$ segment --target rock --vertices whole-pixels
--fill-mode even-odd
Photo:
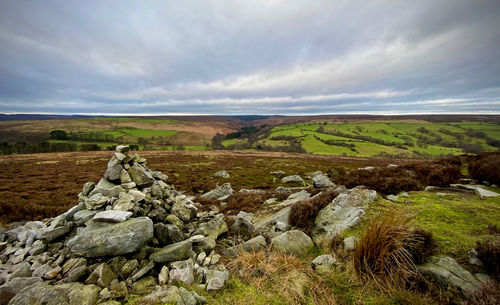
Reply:
[[[219,199],[233,194],[233,189],[232,189],[230,184],[228,183],[224,183],[224,184],[202,195],[201,197],[205,199]]]
[[[80,283],[70,283],[52,286],[45,283],[36,283],[29,286],[22,290],[13,298],[9,304],[19,305],[32,304],[57,305],[71,305],[75,304],[88,305],[92,305],[96,304],[99,291],[98,287],[94,285],[84,285]]]
[[[133,198],[132,200],[137,203],[143,200],[146,196],[143,192],[136,190],[130,190],[128,193],[129,196],[130,194]]]
[[[157,263],[164,263],[183,260],[187,259],[190,255],[192,250],[192,243],[184,241],[169,245],[163,248],[157,252],[150,255],[150,260]]]
[[[129,152],[130,148],[128,145],[118,145],[116,148],[116,152],[123,154],[127,154]]]
[[[153,236],[153,222],[147,217],[131,218],[124,222],[108,225],[104,227],[88,227],[82,230],[74,237],[67,242],[67,245],[73,253],[86,257],[96,257],[108,255],[120,255],[134,252],[144,246]]]
[[[252,222],[253,215],[245,212],[244,211],[240,211],[236,217],[235,221],[231,226],[231,230],[240,236],[247,237],[251,236],[255,230],[254,226]]]
[[[319,273],[323,273],[327,272],[331,270],[333,266],[338,264],[337,260],[331,255],[327,254],[323,255],[320,255],[314,259],[311,263],[314,270]]]
[[[100,286],[104,288],[109,286],[112,280],[116,278],[116,274],[112,271],[108,264],[104,263],[101,263],[89,276],[84,283],[89,284],[95,284]]]
[[[336,185],[332,182],[331,182],[329,178],[325,175],[320,172],[319,173],[321,174],[316,175],[312,178],[313,184],[313,186],[316,188],[320,188],[333,187]]]
[[[271,245],[276,249],[280,251],[285,253],[290,254],[301,256],[306,254],[314,245],[311,239],[308,235],[301,231],[297,230],[293,230],[284,233],[275,237],[271,239]]]
[[[154,262],[150,262],[136,272],[131,278],[133,282],[137,281],[140,278],[147,274],[154,266]]]
[[[119,182],[120,180],[122,171],[124,170],[122,165],[120,164],[114,164],[116,165],[109,166],[106,171],[104,175],[104,178],[111,182]],[[126,182],[130,182],[132,181],[128,181]]]
[[[265,239],[263,236],[259,235],[259,236],[253,238],[239,245],[232,247],[229,248],[225,250],[225,254],[228,256],[235,256],[244,251],[248,252],[253,251],[257,251],[261,250],[265,248],[267,244]]]
[[[88,198],[84,201],[85,205],[88,210],[96,210],[100,208],[109,202],[110,198],[101,194],[102,193],[96,193]]]
[[[127,171],[123,168],[122,168],[120,172],[120,180],[121,184],[125,184],[134,183],[135,186],[135,184],[136,183],[132,182],[131,178]]]
[[[22,262],[22,263],[15,265],[12,268],[12,272],[10,278],[10,280],[20,277],[31,277],[32,273],[32,272],[30,269],[30,264],[27,262]]]
[[[134,163],[127,171],[130,176],[131,179],[137,186],[144,187],[148,186],[153,184],[154,180],[154,179],[148,170],[146,169],[141,165],[137,163]]]
[[[292,175],[281,178],[283,179],[280,181],[285,184],[290,183],[296,183],[301,185],[304,186],[305,184],[304,180],[298,175]]]
[[[371,171],[375,169],[375,167],[369,166],[368,167],[360,168],[358,168],[358,170],[362,170]]]
[[[84,196],[88,196],[90,192],[94,189],[95,185],[95,183],[93,182],[88,182],[86,183],[85,183],[83,187],[82,194]]]
[[[282,186],[278,186],[275,190],[275,192],[281,194],[285,194],[287,195],[291,193],[291,190],[288,188]]]
[[[139,264],[137,260],[135,259],[131,259],[133,260],[128,260],[122,267],[119,273],[121,277],[121,278],[125,279],[127,278],[138,268]]]
[[[496,197],[500,196],[500,194],[496,193],[497,192],[490,191],[485,189],[480,186],[477,186],[475,189],[476,194],[480,197],[483,198],[487,198]]]
[[[275,176],[279,178],[283,177],[283,175],[284,177],[286,173],[283,171],[281,170],[277,170],[279,171],[274,171],[270,172],[270,174]]]
[[[113,206],[113,210],[124,211],[128,211],[132,210],[136,206],[134,202],[135,197],[129,192],[130,193],[120,193],[119,195],[119,199],[115,202]]]
[[[139,295],[144,295],[149,293],[154,290],[156,285],[157,285],[156,279],[152,276],[147,276],[133,283],[132,288],[132,293]]]
[[[394,201],[398,201],[399,196],[397,195],[387,195],[387,200]]]
[[[206,303],[206,299],[199,296],[194,290],[190,291],[182,287],[172,286],[167,288],[162,286],[157,286],[154,291],[147,295],[142,298],[142,303],[147,304],[154,304],[158,302],[171,304],[182,305],[191,305],[202,304]]]
[[[172,213],[178,217],[183,221],[186,222],[196,215],[198,211],[196,207],[184,196],[181,196],[176,198],[175,202],[172,208]]]
[[[315,220],[313,229],[311,235],[316,244],[320,243],[323,237],[332,238],[346,229],[354,226],[360,222],[361,218],[365,213],[365,208],[376,199],[377,195],[375,191],[367,190],[360,187],[352,188],[348,193],[338,195],[331,203],[321,210],[319,212]]]
[[[224,219],[224,215],[222,214],[217,214],[210,220],[206,222],[200,223],[197,230],[193,233],[194,235],[199,234],[217,239],[218,236],[226,232],[228,232],[228,228],[226,223]]]
[[[227,179],[231,177],[230,176],[229,173],[225,170],[220,170],[213,174],[213,177],[218,178],[223,178]]]
[[[166,181],[168,180],[168,176],[159,171],[152,171],[151,173],[154,179],[155,178],[157,180]]]
[[[43,264],[35,269],[32,274],[35,277],[43,278],[42,277],[53,269],[50,265],[46,264]]]
[[[20,277],[18,278],[14,278],[5,284],[0,287],[0,305],[4,305],[8,304],[11,299],[22,290],[27,287],[36,283],[42,282],[42,279],[38,277]]]
[[[184,224],[176,215],[172,214],[169,214],[165,219],[166,222],[170,224],[176,225],[179,229],[182,229]]]
[[[171,264],[171,268],[169,276],[170,281],[174,283],[183,283],[189,285],[194,282],[194,263],[192,259],[188,259],[183,261],[178,261]]]
[[[162,246],[183,241],[184,240],[183,235],[183,234],[176,225],[159,223],[156,223],[154,226],[155,235]]]
[[[90,198],[91,197],[96,194],[102,194],[103,196],[110,197],[118,197],[120,193],[125,192],[125,189],[120,186],[110,182],[103,178],[102,178],[95,187],[89,194]]]
[[[471,250],[467,252],[469,260],[469,264],[479,266],[483,266],[483,264],[479,258],[478,257],[478,253],[476,249],[471,249]]]
[[[229,275],[228,271],[209,270],[208,269],[206,273],[207,291],[215,290],[219,290],[222,289],[229,279]]]
[[[287,199],[281,203],[275,206],[290,206],[300,201],[306,200],[310,198],[310,193],[304,190],[297,192],[289,195]]]
[[[50,280],[55,278],[62,270],[63,269],[59,266],[56,266],[56,267],[47,272],[43,277],[45,279]]]
[[[90,210],[82,210],[76,213],[75,212],[74,218],[75,222],[77,225],[81,225],[85,223],[89,220],[93,218],[95,214],[97,214],[98,211]]]
[[[72,226],[73,225],[68,224],[67,225],[60,227],[59,227],[52,229],[48,228],[44,230],[42,234],[41,239],[48,241],[52,241],[58,238],[67,234],[71,230]]]
[[[159,285],[164,285],[168,282],[169,278],[169,270],[167,266],[163,266],[161,269],[159,274],[158,275],[158,281]]]
[[[131,215],[132,217],[132,212],[121,211],[113,210],[110,210],[106,211],[98,212],[93,218],[94,221],[111,222],[116,223],[126,221]]]
[[[349,251],[354,250],[356,247],[359,241],[359,239],[358,237],[350,236],[352,237],[348,237],[343,240],[343,244],[344,250]]]
[[[428,263],[418,266],[417,267],[425,276],[435,280],[441,281],[453,286],[460,288],[467,296],[482,288],[482,285],[472,274],[457,263],[456,261],[449,257],[431,257]]]
[[[285,227],[289,227],[289,220],[291,208],[290,206],[287,207],[274,214],[259,221],[255,226],[257,232],[264,234],[273,236],[276,235],[276,231],[281,231],[276,229],[276,223],[284,223]]]
[[[403,192],[399,194],[399,196],[405,198],[409,198],[410,196],[407,192]]]

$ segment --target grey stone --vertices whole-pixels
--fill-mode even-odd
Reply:
[[[169,214],[165,219],[166,222],[177,226],[180,229],[182,229],[184,225],[184,224],[176,215],[172,214]]]
[[[87,268],[86,264],[74,268],[69,271],[66,275],[64,281],[64,282],[68,283],[73,282],[77,282],[84,278],[87,273]]]
[[[104,175],[104,178],[111,182],[119,182],[121,177],[121,173],[123,169],[123,166],[120,164],[114,164],[116,165],[109,166],[106,171]]]
[[[154,225],[155,234],[161,246],[179,242],[184,241],[183,234],[176,225],[168,224],[158,223]]]
[[[91,210],[82,210],[76,213],[75,212],[74,219],[76,224],[79,225],[86,223],[86,222],[94,217],[94,215],[99,211]]]
[[[154,266],[154,261],[153,263],[152,261],[148,263],[136,272],[131,278],[134,283],[136,281],[148,273]]]
[[[40,240],[36,240],[32,245],[32,247],[30,251],[29,252],[30,255],[33,256],[37,255],[43,252],[47,247],[45,243]]]
[[[52,229],[48,228],[44,230],[42,234],[41,239],[49,241],[49,242],[54,240],[69,233],[72,227],[71,223],[66,225],[61,227],[59,227]]]
[[[144,246],[153,236],[153,222],[148,217],[141,217],[137,218],[133,218],[121,223],[114,224],[99,228],[88,227],[82,230],[74,237],[68,241],[67,245],[73,253],[86,257],[96,257],[108,255],[120,255],[134,252]]]
[[[62,270],[63,269],[59,266],[55,266],[57,267],[53,268],[44,275],[43,278],[49,280],[54,279]]]
[[[186,222],[188,221],[197,214],[198,210],[197,209],[193,204],[186,196],[182,195],[177,197],[176,196],[172,209],[172,213],[178,217],[183,221]]]
[[[135,259],[131,259],[133,260],[128,260],[123,266],[120,271],[120,275],[123,279],[127,278],[138,268],[139,264],[137,260]]]
[[[387,195],[387,200],[394,201],[398,201],[399,196],[397,195]]]
[[[85,205],[88,210],[96,210],[108,203],[110,198],[100,193],[96,193],[88,198],[84,201]]]
[[[471,249],[471,250],[467,252],[469,260],[469,264],[479,266],[483,266],[483,264],[479,258],[478,257],[478,253],[476,249]]]
[[[228,228],[226,223],[224,219],[224,215],[222,214],[218,214],[212,217],[214,218],[210,220],[199,224],[198,229],[192,234],[199,234],[217,239],[218,236],[226,232],[228,232]]]
[[[122,168],[120,172],[120,180],[121,184],[133,183],[130,176],[126,170]]]
[[[150,260],[159,263],[163,263],[176,261],[183,260],[189,257],[191,253],[192,249],[192,243],[184,241],[169,245],[161,249],[157,252],[150,255]]]
[[[129,196],[130,194],[133,198],[133,201],[137,203],[144,199],[145,199],[146,195],[142,192],[137,190],[130,190],[128,193]]]
[[[352,237],[348,237],[343,240],[343,244],[344,250],[350,251],[355,249],[359,241],[359,239],[358,237],[350,236]]]
[[[219,199],[228,196],[232,195],[234,191],[229,183],[224,183],[224,184],[202,195],[201,197],[205,199]]]
[[[244,251],[250,252],[251,251],[258,251],[265,248],[267,244],[265,239],[263,236],[259,235],[259,236],[253,238],[239,245],[231,247],[225,250],[225,254],[228,256],[235,256]]]
[[[316,175],[312,178],[313,184],[313,185],[315,188],[319,188],[334,187],[335,185],[328,177],[320,172],[320,174]]]
[[[321,210],[319,212],[315,220],[313,229],[311,235],[316,244],[320,243],[323,237],[332,238],[342,231],[354,226],[360,222],[362,217],[365,213],[366,207],[376,199],[377,195],[375,191],[367,190],[360,187],[356,187],[348,192],[337,196],[331,203]]]
[[[110,197],[118,197],[120,193],[125,192],[125,189],[120,186],[110,182],[103,178],[102,178],[95,187],[94,190],[91,191],[89,195],[90,197],[98,193],[102,194],[103,196]]]
[[[130,148],[128,145],[118,145],[116,148],[116,152],[123,154],[127,154],[129,152]]]
[[[270,172],[270,174],[275,176],[279,178],[283,177],[283,175],[284,177],[286,173],[283,171],[281,170],[277,170],[279,171],[274,171]]]
[[[169,280],[174,283],[183,283],[189,285],[194,282],[194,263],[192,259],[188,259],[183,261],[178,261],[171,264],[171,269],[169,275]]]
[[[291,208],[290,206],[282,209],[276,213],[257,222],[255,226],[257,232],[268,235],[276,235],[276,223],[280,222],[289,227],[289,220]]]
[[[127,171],[130,176],[131,180],[138,186],[141,187],[145,187],[153,184],[154,180],[154,179],[148,170],[141,165],[137,163],[134,163]]]
[[[113,205],[113,210],[124,211],[129,211],[133,209],[136,206],[134,202],[134,198],[135,198],[132,194],[128,193],[121,193],[119,194],[119,198]]]
[[[228,271],[209,270],[208,269],[206,273],[207,291],[218,290],[222,289],[229,279],[229,275]]]
[[[276,193],[283,194],[290,194],[291,192],[292,191],[288,188],[282,186],[278,186],[275,190]]]
[[[116,278],[116,274],[112,271],[108,264],[104,263],[100,263],[97,267],[89,276],[84,283],[89,284],[94,284],[98,285],[103,288],[108,287],[112,280]]]
[[[158,275],[158,281],[159,285],[164,285],[168,282],[169,278],[169,270],[167,266],[163,266],[160,271]]]
[[[481,283],[468,271],[458,264],[456,261],[449,257],[431,257],[428,263],[416,267],[427,277],[447,283],[448,284],[459,288],[467,295],[471,294],[478,290],[482,287]]]
[[[304,186],[305,184],[304,180],[298,175],[291,175],[282,178],[281,182],[286,184],[287,183],[296,183],[301,185]]]
[[[151,173],[154,179],[155,178],[157,180],[166,181],[168,180],[168,176],[159,171],[152,171]]]
[[[252,235],[255,230],[255,228],[252,222],[253,215],[245,212],[244,211],[240,211],[236,217],[235,221],[231,226],[231,230],[236,233],[236,234],[241,236],[248,237]]]
[[[107,211],[98,212],[93,218],[94,222],[95,221],[111,222],[116,223],[125,221],[132,216],[132,212],[125,211],[109,210]]]
[[[42,282],[42,279],[38,277],[22,277],[18,278],[13,278],[8,282],[0,286],[0,305],[4,305],[8,304],[11,299],[22,290],[27,287],[36,283]]]
[[[304,190],[301,190],[301,191],[291,194],[290,194],[286,200],[275,206],[290,206],[300,201],[306,200],[310,198],[310,193]]]
[[[327,272],[331,270],[333,266],[338,264],[337,260],[331,255],[327,254],[325,254],[317,257],[311,262],[312,266],[316,272],[321,273]]]
[[[144,295],[149,293],[154,290],[156,285],[157,285],[156,279],[152,276],[146,276],[137,281],[133,283],[132,288],[132,293],[139,295]]]
[[[12,271],[10,279],[21,277],[31,277],[32,273],[32,272],[30,269],[30,264],[27,262],[22,262],[22,263],[15,265],[12,267]]]
[[[47,264],[43,264],[34,270],[32,274],[35,278],[36,277],[42,278],[44,275],[52,270],[52,268],[51,266]]]
[[[213,177],[219,178],[223,178],[227,179],[231,177],[230,176],[229,173],[225,170],[220,170],[213,174]]]
[[[314,245],[311,239],[308,235],[301,231],[297,230],[292,230],[286,232],[271,239],[271,245],[276,249],[282,252],[299,256],[305,255]]]
[[[93,182],[88,182],[86,183],[85,183],[83,187],[82,194],[84,196],[88,196],[90,192],[94,189],[95,185],[95,183]]]

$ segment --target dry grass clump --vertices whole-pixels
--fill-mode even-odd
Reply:
[[[314,221],[319,211],[329,204],[334,198],[338,196],[338,193],[332,190],[328,190],[322,192],[311,198],[306,200],[295,203],[291,208],[289,219],[290,224],[300,229],[306,233],[310,233],[314,225]]]
[[[462,304],[465,305],[497,305],[500,299],[500,283],[496,282],[484,286],[481,290],[473,294],[466,299]]]
[[[500,172],[498,169],[500,166],[500,153],[496,152],[490,153],[483,153],[479,155],[469,157],[469,172],[472,178],[477,180],[480,182],[487,181],[492,184],[500,185]]]
[[[361,279],[372,280],[376,281],[381,280],[386,283],[396,284],[398,279],[408,279],[414,272],[414,264],[412,260],[412,255],[408,249],[413,247],[414,241],[412,232],[407,223],[414,216],[401,210],[393,209],[384,214],[380,214],[374,217],[363,231],[358,245],[355,250],[353,263],[355,271]]]
[[[498,280],[500,280],[500,241],[496,240],[497,241],[490,240],[483,242],[477,242],[476,249],[478,253],[478,257],[483,264],[487,272]]]
[[[287,304],[305,304],[311,301],[315,304],[336,304],[331,292],[328,289],[323,279],[313,271],[311,267],[294,256],[268,249],[255,252],[245,252],[241,254],[236,258],[228,263],[229,269],[233,272],[240,275],[243,280],[256,287],[258,291],[270,292],[274,294],[278,294],[286,300]]]

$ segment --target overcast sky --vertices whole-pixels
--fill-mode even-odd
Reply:
[[[195,1],[88,1],[49,1],[1,0],[0,5],[0,113],[118,114],[315,114],[356,113],[389,114],[422,113],[500,113],[500,0],[336,1],[303,0]]]

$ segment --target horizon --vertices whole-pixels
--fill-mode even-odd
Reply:
[[[151,1],[146,5],[130,1],[90,1],[73,3],[55,0],[36,3],[8,0],[0,3],[0,113],[108,116],[204,116],[273,115],[296,116],[323,115],[462,115],[467,114],[500,115],[500,63],[497,58],[500,47],[500,3],[494,0],[468,1],[420,1],[416,3],[385,1],[372,2],[350,1],[337,3],[301,1],[243,1],[236,3],[220,1],[192,2]]]

